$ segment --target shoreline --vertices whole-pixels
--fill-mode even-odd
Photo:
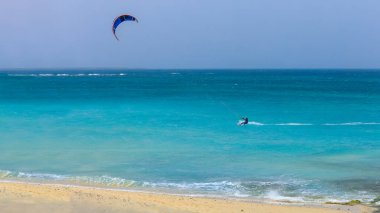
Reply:
[[[263,193],[253,195],[250,191],[245,189],[244,182],[219,181],[211,182],[149,182],[125,179],[117,177],[107,176],[77,176],[47,173],[39,173],[17,172],[6,170],[0,170],[0,182],[58,185],[62,186],[83,187],[96,188],[104,190],[111,190],[148,193],[207,198],[228,199],[247,201],[251,201],[259,203],[276,204],[281,203],[295,205],[316,205],[330,203],[344,204],[353,201],[358,201],[362,204],[367,205],[372,205],[374,200],[378,199],[378,193],[364,194],[351,193],[338,195],[333,192],[326,192],[307,194],[300,193],[291,195],[281,194],[282,191],[277,188],[265,188]],[[305,180],[299,180],[285,180],[279,182],[286,186],[288,184],[294,187],[298,187],[298,184],[304,184]],[[269,181],[258,181],[255,185],[261,186],[261,184],[266,185]]]
[[[112,189],[96,187],[55,184],[32,183],[11,181],[0,181],[0,212],[6,212],[12,210],[12,212],[86,212],[124,212],[128,209],[128,212],[230,212],[281,212],[288,213],[292,212],[299,213],[305,212],[316,213],[330,213],[347,212],[360,213],[358,212],[368,213],[375,212],[374,208],[359,205],[355,206],[316,204],[286,203],[270,203],[241,199],[203,197],[199,197],[184,195],[177,195],[161,193]]]

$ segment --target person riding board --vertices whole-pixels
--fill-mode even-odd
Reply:
[[[248,118],[247,117],[243,117],[242,119],[241,117],[241,123],[240,121],[239,126],[247,125],[249,122]]]

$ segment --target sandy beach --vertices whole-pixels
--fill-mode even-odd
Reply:
[[[283,212],[286,213],[301,213],[305,212],[312,213],[362,212],[367,213],[373,212],[374,209],[361,206],[342,206],[338,205],[310,206],[302,206],[278,204],[266,204],[247,201],[243,201],[223,199],[190,197],[139,192],[120,191],[95,188],[71,186],[59,185],[6,182],[0,183],[0,212],[12,212],[16,213],[27,212],[65,213],[72,212],[136,212],[213,212],[217,213],[226,212],[248,212],[271,213]]]

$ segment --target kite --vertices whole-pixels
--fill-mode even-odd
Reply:
[[[122,15],[120,16],[119,16],[114,20],[112,29],[113,31],[113,33],[116,39],[119,40],[119,39],[116,34],[116,30],[120,24],[124,22],[125,21],[134,21],[138,23],[138,20],[134,17],[130,15]]]

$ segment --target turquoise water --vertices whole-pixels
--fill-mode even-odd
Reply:
[[[40,181],[112,187],[174,193],[312,202],[358,199],[368,202],[380,194],[380,71],[370,70],[249,70],[145,71],[64,71],[4,72],[0,74],[0,180]],[[236,125],[241,116],[250,117],[250,124],[241,128]]]

